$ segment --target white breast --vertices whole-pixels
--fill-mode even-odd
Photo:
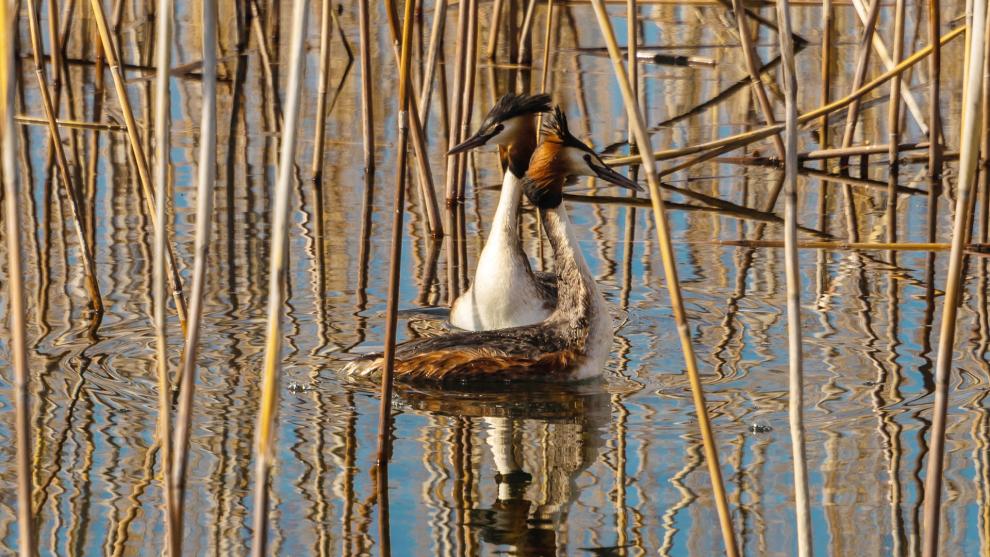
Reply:
[[[546,308],[522,247],[517,228],[518,210],[521,198],[521,183],[511,172],[506,172],[497,210],[493,219],[492,228],[479,259],[471,287],[456,300],[451,310],[450,321],[454,326],[471,331],[498,329],[539,323],[548,317],[552,310]]]

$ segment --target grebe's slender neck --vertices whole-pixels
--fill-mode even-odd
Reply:
[[[584,258],[563,204],[553,208],[540,210],[546,234],[553,249],[555,269],[559,277],[558,284],[558,300],[557,307],[550,318],[573,328],[584,329],[588,327],[590,314],[600,308],[601,300],[589,268]]]
[[[510,171],[506,171],[504,176],[498,204],[492,223],[489,240],[498,236],[504,236],[508,238],[514,238],[518,236],[518,214],[521,203],[522,190],[521,181]]]

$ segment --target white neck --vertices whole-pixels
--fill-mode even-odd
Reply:
[[[518,236],[518,215],[522,192],[521,180],[515,176],[511,171],[507,170],[504,176],[498,204],[492,223],[492,227],[490,231],[488,244],[492,244],[491,240],[498,236],[504,236],[506,240],[511,240]]]

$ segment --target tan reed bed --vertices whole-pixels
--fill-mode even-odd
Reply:
[[[198,357],[201,323],[205,299],[207,270],[212,221],[216,167],[217,105],[216,85],[217,81],[217,6],[215,0],[204,0],[202,8],[202,26],[203,78],[201,84],[202,111],[199,135],[199,150],[197,175],[195,253],[189,318],[181,363],[179,397],[173,445],[172,481],[174,512],[172,523],[179,534],[175,541],[176,554],[182,555],[182,536],[184,521],[184,505],[190,431],[197,374],[196,362]]]
[[[642,115],[630,84],[603,0],[591,0],[604,39],[606,43],[627,112],[634,117],[630,122],[633,128],[648,183],[662,260],[675,321],[677,326],[691,388],[692,397],[704,444],[704,450],[726,553],[730,557],[735,557],[738,553],[731,516],[727,502],[714,435],[712,431],[695,354],[693,347],[681,292],[669,229],[660,191],[660,185],[651,144]]]
[[[791,11],[788,0],[777,0],[777,18],[780,25],[779,38],[781,51],[785,97],[785,129],[784,138],[785,154],[784,177],[785,219],[784,229],[789,371],[788,411],[792,453],[798,550],[801,557],[810,557],[813,553],[813,542],[807,471],[803,416],[803,364],[801,318],[801,282],[799,265],[797,220],[798,216],[798,151],[797,94],[798,86],[791,25]]]
[[[15,155],[17,149],[14,118],[16,71],[13,36],[17,32],[16,16],[11,2],[0,2],[0,88],[4,100],[0,109],[0,142],[0,164],[2,170],[5,205],[7,268],[7,289],[9,320],[9,339],[10,363],[14,373],[12,378],[16,456],[15,465],[17,477],[17,514],[18,550],[20,557],[33,557],[36,553],[33,506],[32,467],[32,443],[28,356],[26,341],[25,302],[23,278],[24,274],[21,243],[22,234],[21,225],[20,190]]]
[[[108,69],[113,80],[117,97],[125,122],[132,154],[138,169],[142,194],[148,207],[148,212],[156,229],[165,224],[159,221],[148,163],[142,144],[140,135],[130,102],[127,96],[125,82],[122,74],[117,52],[106,17],[101,0],[91,0],[92,7]],[[187,309],[174,254],[170,246],[166,246],[166,256],[170,270],[169,279],[171,294],[176,306],[178,316],[181,326],[185,331]]]
[[[708,150],[702,157],[679,164],[673,169],[666,169],[664,173],[671,173],[728,151],[736,149],[771,136],[783,130],[783,125],[777,124],[737,134],[706,143],[653,153],[657,160],[664,160],[681,157]],[[821,106],[814,110],[801,114],[798,118],[798,123],[804,125],[846,107],[856,99],[877,88],[897,74],[902,73],[929,55],[933,51],[930,44],[911,55],[892,69],[878,76],[846,96]],[[606,161],[612,166],[632,164],[639,164],[639,157],[615,157]],[[964,25],[944,34],[939,42],[945,44],[963,34],[966,29]]]
[[[155,63],[158,69],[155,82],[155,109],[154,113],[156,154],[154,166],[155,199],[157,212],[153,248],[153,321],[155,326],[158,390],[158,436],[161,447],[161,474],[165,504],[166,544],[168,555],[174,557],[180,556],[179,543],[181,532],[174,523],[176,512],[172,482],[171,404],[172,394],[168,367],[166,299],[166,278],[165,248],[167,241],[166,208],[168,204],[170,153],[170,99],[168,71],[171,61],[173,6],[172,0],[158,0],[157,8]]]
[[[925,477],[922,554],[926,557],[934,557],[938,554],[942,494],[942,476],[944,468],[945,439],[950,375],[953,366],[958,307],[964,286],[965,243],[968,236],[969,210],[974,193],[973,188],[976,182],[979,147],[983,132],[981,110],[987,7],[987,0],[973,0],[973,18],[969,54],[969,64],[965,72],[962,113],[961,148],[957,186],[956,206],[943,305],[934,380],[935,386],[935,399],[929,445],[927,469]]]
[[[56,107],[53,103],[47,82],[44,62],[42,56],[43,48],[40,33],[36,0],[28,0],[27,4],[29,27],[35,71],[38,82],[38,87],[48,127],[50,143],[52,145],[63,191],[69,201],[69,217],[79,241],[79,247],[86,287],[94,312],[94,324],[98,324],[102,318],[104,307],[98,281],[94,258],[82,221],[82,210],[78,190],[73,183],[72,176],[56,121]],[[57,73],[59,66],[55,65],[59,57],[55,54],[52,58],[53,68]],[[52,40],[57,42],[57,35],[52,35]]]
[[[267,540],[270,472],[275,460],[275,421],[278,404],[279,374],[281,373],[282,317],[287,276],[286,263],[287,258],[289,219],[289,200],[293,175],[304,68],[303,64],[308,0],[300,0],[294,4],[291,19],[289,63],[286,106],[274,201],[270,251],[266,336],[265,350],[255,443],[254,497],[252,555],[259,557],[266,555]]]

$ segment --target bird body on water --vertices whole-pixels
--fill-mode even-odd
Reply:
[[[465,331],[406,342],[396,347],[394,373],[397,381],[454,383],[536,381],[579,381],[599,375],[608,357],[613,334],[611,317],[582,253],[562,200],[564,183],[579,175],[596,176],[619,186],[639,189],[635,183],[607,167],[593,151],[570,134],[563,114],[558,107],[548,120],[544,139],[533,155],[528,172],[521,182],[522,190],[541,213],[544,228],[554,255],[554,264],[558,274],[558,304],[545,320],[536,324],[484,331]],[[348,363],[344,372],[353,376],[379,378],[384,368],[384,358],[376,353]]]

